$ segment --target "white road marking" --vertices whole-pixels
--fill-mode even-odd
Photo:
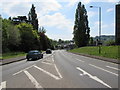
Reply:
[[[96,68],[104,71],[112,74],[118,76],[118,74],[111,72],[100,67],[96,66],[92,64],[88,64]]]
[[[57,80],[61,79],[60,78],[54,75],[47,71],[46,71],[43,69],[37,66],[33,66],[36,68],[50,76]]]
[[[6,88],[6,81],[2,82],[1,81],[0,90],[2,90],[4,88]]]
[[[76,58],[76,60],[80,61],[81,62],[86,62],[82,60]]]
[[[34,66],[34,65],[31,66],[26,68],[15,73],[12,75],[16,75],[24,71],[25,70],[26,70]]]
[[[113,88],[101,80],[97,77],[90,74],[79,67],[76,67],[77,69],[83,72],[83,74],[79,74],[83,76],[84,75],[88,75],[91,79],[95,80],[100,83],[108,87],[109,88]]]
[[[53,64],[46,62],[42,61],[44,62],[40,62],[42,63],[50,65],[54,65]]]
[[[24,72],[28,77],[35,87],[36,88],[43,88],[36,80],[29,72],[25,70]]]
[[[116,70],[120,71],[120,69],[114,67],[108,66],[106,66],[106,67]]]
[[[60,78],[63,78],[58,69],[56,65],[54,63],[54,66]]]

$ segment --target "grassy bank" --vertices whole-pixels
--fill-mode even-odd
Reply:
[[[101,54],[99,54],[98,50],[99,52],[99,47],[95,46],[96,47],[89,46],[91,47],[84,47],[78,48],[71,50],[70,51],[70,52],[79,53],[87,54],[92,55],[105,57],[109,58],[118,59],[120,53],[118,53],[118,50],[120,50],[120,46],[101,46]]]
[[[8,53],[3,53],[2,55],[2,59],[7,59],[17,57],[21,56],[25,56],[27,54],[23,52],[10,52]]]

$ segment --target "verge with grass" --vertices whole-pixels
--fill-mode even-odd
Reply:
[[[119,56],[120,57],[119,55],[120,53],[119,54],[120,46],[101,46],[101,54],[99,54],[99,47],[97,46],[88,46],[86,47],[76,48],[72,50],[69,50],[69,52],[78,53],[86,54],[98,56],[109,58],[115,59],[119,59],[120,60]]]
[[[2,59],[6,59],[13,58],[17,57],[24,56],[27,54],[23,52],[10,52],[8,53],[3,53],[2,55]]]

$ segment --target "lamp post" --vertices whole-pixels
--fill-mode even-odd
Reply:
[[[101,43],[101,7],[94,6],[90,6],[90,8],[98,8],[99,10],[99,39],[98,43],[99,47],[99,55],[101,52],[101,45],[100,47]]]

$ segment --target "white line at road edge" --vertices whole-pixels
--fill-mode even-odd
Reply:
[[[26,68],[15,73],[12,75],[16,75],[24,71],[25,70],[26,70],[34,66],[34,65],[31,66]]]
[[[2,90],[2,88],[6,88],[6,81],[2,82],[1,81],[0,90]]]
[[[49,72],[48,72],[41,68],[37,66],[33,66],[36,68],[50,76],[57,80],[61,79],[60,78],[54,75]]]
[[[92,64],[89,64],[89,65],[101,70],[105,71],[114,75],[118,76],[118,74],[111,72],[100,67],[96,66]]]
[[[81,62],[85,62],[81,60],[76,58],[76,60],[80,61]]]
[[[120,69],[114,67],[108,66],[106,66],[106,67],[116,70],[120,71]]]
[[[109,88],[113,88],[101,80],[97,77],[90,74],[79,67],[77,67],[75,68],[83,72],[83,75],[88,75],[91,79],[95,80],[100,83],[108,87]]]
[[[34,86],[35,84],[35,88],[43,88],[36,80],[29,72],[25,70],[24,72],[28,77],[33,84]]]

